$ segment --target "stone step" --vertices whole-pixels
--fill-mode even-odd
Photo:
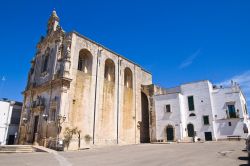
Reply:
[[[3,145],[5,146],[0,146],[0,153],[27,153],[34,152],[34,150],[32,146],[30,145]]]
[[[183,140],[182,140],[179,142],[186,143],[193,143],[193,137],[184,137]]]

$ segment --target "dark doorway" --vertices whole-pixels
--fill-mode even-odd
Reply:
[[[39,120],[39,116],[35,116],[34,120],[34,124],[33,135],[33,141],[32,142],[36,141],[35,140],[35,135],[37,132],[38,124]]]
[[[15,135],[9,135],[8,140],[8,145],[13,145],[15,141]]]
[[[168,125],[166,129],[167,137],[167,141],[174,141],[174,131],[173,127],[174,126]]]
[[[143,143],[148,143],[150,142],[149,129],[149,115],[148,100],[147,96],[142,92],[141,93],[141,115],[142,119],[140,127],[140,142]]]
[[[194,128],[193,124],[188,124],[187,127],[188,133],[188,137],[194,137],[195,136],[194,133]]]
[[[212,133],[210,132],[205,132],[205,140],[208,141],[212,141]]]

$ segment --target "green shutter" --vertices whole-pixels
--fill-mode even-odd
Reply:
[[[193,96],[189,96],[188,99],[189,112],[190,111],[194,111],[195,107],[194,109],[194,100]]]
[[[209,125],[209,116],[203,116],[204,125]]]

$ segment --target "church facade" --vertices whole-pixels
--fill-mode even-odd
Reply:
[[[27,86],[23,93],[24,97],[21,122],[19,130],[19,144],[37,144],[48,147],[56,146],[56,142],[70,137],[69,132],[77,128],[77,132],[72,136],[69,148],[74,149],[84,147],[88,145],[111,144],[136,144],[142,142],[150,142],[150,132],[149,103],[147,96],[143,91],[143,86],[152,84],[152,75],[135,63],[76,32],[65,32],[59,24],[59,18],[54,10],[48,22],[46,37],[42,37],[37,46],[37,51],[31,63],[31,68],[29,72]]]

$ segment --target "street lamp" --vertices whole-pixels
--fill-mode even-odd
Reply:
[[[25,138],[24,143],[26,143],[27,139],[28,130],[27,125],[28,119],[25,117],[23,117],[22,120],[24,124],[25,128],[25,135],[24,140]]]
[[[46,147],[47,143],[47,137],[48,123],[48,114],[45,113],[42,115],[44,120],[45,120],[46,124],[46,128],[44,142],[44,147]]]
[[[63,117],[61,114],[58,114],[57,121],[57,130],[58,128],[57,133],[57,137],[56,146],[56,150],[59,150],[59,148],[63,149],[63,141],[59,139],[59,135],[61,131],[61,127],[62,129],[61,125],[65,122],[66,118],[65,114]]]

